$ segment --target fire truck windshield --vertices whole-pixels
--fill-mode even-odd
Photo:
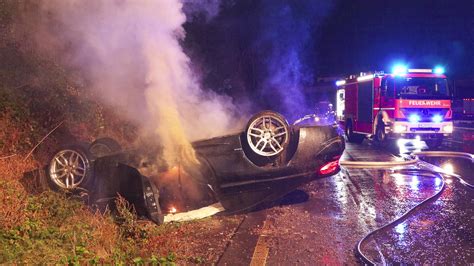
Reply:
[[[390,90],[395,90],[396,92],[397,98],[407,98],[411,99],[416,98],[424,98],[449,99],[449,91],[446,78],[433,78],[411,77],[398,77],[393,80],[387,82],[388,88]]]

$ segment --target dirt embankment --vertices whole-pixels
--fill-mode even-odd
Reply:
[[[12,21],[23,1],[0,1],[0,206],[0,263],[128,263],[215,263],[230,237],[233,226],[239,222],[235,217],[215,218],[189,223],[160,226],[144,221],[139,221],[135,215],[128,210],[125,201],[117,217],[92,212],[78,200],[62,194],[40,189],[23,178],[24,173],[46,165],[52,154],[62,145],[76,141],[87,142],[102,136],[112,137],[125,147],[132,145],[137,137],[137,128],[133,123],[120,117],[120,112],[111,107],[101,104],[80,75],[72,70],[63,68],[55,59],[36,54],[16,30]],[[42,142],[41,140],[58,124],[62,124]]]

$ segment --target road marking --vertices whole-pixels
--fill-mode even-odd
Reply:
[[[258,238],[253,254],[251,259],[250,266],[262,266],[266,265],[266,263],[268,256],[269,252],[269,248],[267,243],[268,237],[266,233],[268,230],[267,220],[265,220],[262,227],[261,232]]]

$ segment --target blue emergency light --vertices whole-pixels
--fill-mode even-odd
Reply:
[[[432,121],[435,123],[439,123],[443,121],[443,117],[441,115],[437,114],[432,117]]]
[[[409,117],[409,121],[412,123],[418,123],[421,119],[421,117],[417,114],[411,114]]]
[[[434,73],[437,74],[444,74],[445,72],[445,71],[444,67],[440,66],[436,66],[434,69]]]
[[[397,75],[403,75],[407,73],[408,69],[409,68],[405,65],[401,64],[399,64],[395,65],[392,69],[392,74]]]

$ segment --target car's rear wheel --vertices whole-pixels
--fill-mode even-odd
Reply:
[[[281,154],[286,148],[290,140],[290,131],[288,123],[282,115],[272,111],[262,111],[253,116],[249,121],[246,127],[246,137],[247,143],[253,153],[259,156],[268,157],[273,157]]]
[[[116,153],[120,152],[122,149],[120,144],[112,138],[104,137],[105,138],[100,138],[96,140],[90,144],[89,149],[90,153],[96,158],[102,157]]]
[[[59,150],[51,159],[48,168],[48,177],[49,175],[48,184],[54,190],[62,190],[73,191],[77,189],[87,189],[93,178],[93,172],[91,166],[91,161],[93,157],[89,151],[87,146],[82,144],[73,144],[65,147]]]

